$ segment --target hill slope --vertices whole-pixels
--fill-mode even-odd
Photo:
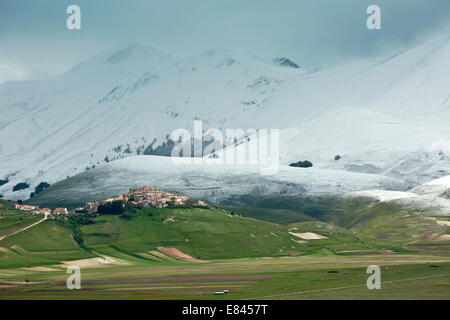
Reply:
[[[231,215],[222,210],[216,209],[155,209],[149,208],[136,213],[132,219],[126,220],[118,216],[102,216],[96,219],[96,223],[81,228],[85,245],[99,252],[110,253],[110,246],[129,252],[145,254],[155,250],[159,247],[174,247],[198,259],[218,259],[268,256],[278,256],[301,251],[302,246],[292,240],[285,227],[267,222]]]
[[[197,259],[220,259],[271,256],[282,256],[310,251],[303,245],[296,242],[285,226],[233,215],[226,211],[214,208],[190,209],[157,209],[149,208],[132,213],[134,217],[126,219],[117,215],[104,215],[94,218],[95,223],[86,225],[76,223],[71,219],[47,220],[33,227],[8,237],[0,241],[0,266],[5,268],[12,267],[44,265],[55,265],[65,261],[97,257],[105,255],[138,263],[166,263],[176,261],[163,253],[165,248],[175,248]],[[10,226],[0,224],[0,232]]]
[[[62,261],[94,257],[94,255],[80,247],[73,237],[73,231],[65,224],[59,221],[47,220],[39,224],[22,232],[15,234],[0,241],[0,264],[3,268],[58,264]]]

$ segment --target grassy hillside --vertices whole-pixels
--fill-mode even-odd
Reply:
[[[4,201],[0,200],[0,238],[13,233],[42,219],[42,216],[34,216],[14,209],[11,203]]]
[[[223,208],[228,210],[232,212],[236,212],[240,214],[245,217],[248,217],[260,220],[268,221],[273,223],[282,224],[287,224],[302,221],[317,221],[315,218],[311,217],[298,210],[278,208],[274,208],[258,207],[249,206],[245,207],[239,206],[220,206]]]
[[[0,240],[0,266],[5,267],[12,267],[57,264],[62,261],[93,257],[104,254],[136,263],[176,262],[168,256],[158,252],[158,247],[176,248],[195,258],[206,260],[215,259],[241,258],[309,254],[319,248],[309,247],[290,234],[287,227],[263,221],[233,215],[224,210],[215,208],[204,209],[200,208],[184,209],[169,208],[163,209],[148,208],[134,212],[132,217],[127,219],[120,215],[104,215],[96,217],[93,224],[77,224],[71,219],[47,220],[28,229]]]
[[[176,248],[193,257],[204,260],[261,257],[271,257],[291,255],[306,255],[320,257],[337,255],[386,254],[393,252],[428,252],[432,247],[433,253],[448,248],[449,241],[434,242],[435,237],[450,234],[449,226],[438,225],[432,213],[404,209],[397,205],[382,203],[366,199],[335,198],[301,198],[303,199],[284,198],[285,202],[278,200],[270,202],[266,199],[258,205],[271,205],[271,208],[251,207],[244,210],[234,207],[235,214],[220,208],[203,209],[199,208],[185,209],[170,208],[160,209],[150,208],[136,211],[131,218],[115,215],[103,215],[95,218],[93,224],[79,224],[72,220],[47,221],[0,241],[0,261],[9,265],[32,265],[53,263],[57,261],[79,259],[103,254],[139,263],[176,262],[170,257],[159,252],[157,247]],[[34,221],[40,217],[28,216],[8,208],[8,215],[0,218],[0,235],[8,233]],[[314,232],[327,238],[324,239],[303,239],[294,233]],[[285,223],[283,225],[241,216],[243,214]],[[297,218],[302,222],[286,223]]]
[[[290,223],[308,221],[320,221],[332,223],[341,227],[350,228],[354,226],[367,210],[377,203],[375,200],[364,198],[352,198],[333,195],[313,195],[281,196],[276,197],[254,198],[247,197],[241,201],[246,203],[246,207],[231,207],[238,211],[242,211],[244,215],[277,223]]]
[[[415,242],[421,242],[431,240],[441,235],[450,235],[450,227],[440,225],[436,222],[437,218],[444,221],[445,217],[437,217],[431,212],[425,212],[407,209],[397,208],[393,211],[392,207],[387,207],[382,205],[378,205],[371,210],[372,216],[367,222],[359,226],[358,231],[361,235],[367,239],[372,239],[393,245],[394,244],[409,244]],[[442,244],[450,244],[450,241],[439,243]]]
[[[39,224],[22,232],[15,234],[0,241],[0,266],[5,267],[28,266],[54,264],[64,260],[71,260],[92,257],[94,256],[81,248],[74,240],[72,230],[65,224],[59,221],[53,220],[47,220]]]
[[[97,251],[102,251],[103,246],[112,246],[128,252],[139,253],[146,253],[160,246],[177,248],[196,258],[203,259],[213,259],[270,256],[278,256],[303,251],[304,246],[294,241],[285,227],[262,221],[230,215],[226,211],[218,209],[157,209],[149,208],[135,213],[133,218],[126,220],[119,216],[104,215],[97,218],[95,224],[85,226],[81,228],[85,245]]]
[[[0,201],[0,216],[5,216],[15,214],[19,212],[19,211],[14,209],[12,204],[7,201],[1,200]]]
[[[323,248],[333,253],[342,255],[365,254],[383,253],[381,245],[376,240],[368,241],[360,236],[356,233],[341,227],[328,223],[317,221],[308,221],[295,223],[289,225],[289,231],[296,233],[315,233],[327,238],[323,239],[310,241],[305,245],[311,250],[315,250],[317,254],[321,248]],[[321,251],[324,255],[327,252]]]
[[[316,232],[325,235],[350,234],[352,233],[349,230],[335,225],[331,223],[328,223],[320,221],[307,221],[303,222],[299,222],[293,223],[289,225],[290,229],[295,228],[299,232]]]
[[[42,219],[42,216],[34,216],[27,214],[16,213],[18,214],[4,216],[0,216],[0,238],[7,235],[11,234],[28,226]]]

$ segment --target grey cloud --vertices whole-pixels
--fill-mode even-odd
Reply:
[[[222,48],[251,52],[267,60],[277,56],[287,56],[299,64],[310,68],[335,64],[351,57],[371,55],[388,46],[399,46],[411,44],[418,35],[434,31],[450,19],[450,0],[270,0],[161,0],[157,1],[139,0],[126,1],[116,0],[44,0],[38,1],[16,0],[0,0],[0,81],[16,77],[36,79],[53,76],[105,49],[128,42],[135,41],[153,44],[176,55],[190,55],[212,48]],[[66,15],[65,10],[69,4],[78,4],[82,10],[82,31],[68,31],[65,26]],[[366,9],[371,4],[378,4],[382,9],[383,30],[370,31],[365,27]]]

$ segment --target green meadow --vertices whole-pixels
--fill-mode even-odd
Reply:
[[[402,299],[450,299],[450,259],[437,256],[406,255],[401,257],[372,255],[355,257],[308,257],[304,256],[267,259],[258,258],[217,260],[206,263],[185,263],[178,262],[161,264],[137,262],[128,259],[127,265],[81,268],[81,290],[68,290],[66,286],[67,274],[66,269],[59,266],[45,269],[33,270],[25,268],[5,269],[1,270],[0,299],[166,299],[206,299],[210,300],[235,299]],[[369,290],[365,284],[369,275],[366,272],[368,266],[375,264],[381,266],[381,290]],[[217,296],[212,293],[226,289],[230,291],[227,295]]]
[[[326,212],[326,202],[321,210],[297,212],[291,208],[269,208],[260,215],[267,221],[256,219],[259,207],[247,207],[247,211],[236,208],[174,208],[137,210],[128,215],[103,215],[86,219],[48,219],[20,233],[21,229],[41,219],[12,209],[6,202],[0,201],[0,231],[5,237],[0,243],[0,299],[427,299],[450,299],[450,243],[414,237],[424,232],[447,233],[448,227],[430,224],[431,213],[405,211],[400,208],[382,206],[376,203],[362,206],[351,203],[340,203],[331,212],[342,211],[339,219]],[[369,290],[366,286],[368,265],[377,265],[381,267],[382,290]],[[67,290],[67,266],[80,266],[82,290]],[[319,235],[322,239],[302,239],[299,234]],[[212,293],[227,289],[230,293],[218,296]]]

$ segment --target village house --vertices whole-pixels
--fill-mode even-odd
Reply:
[[[39,208],[40,207],[30,205],[16,204],[15,205],[15,209],[17,209],[23,211],[28,211],[30,212]]]
[[[109,204],[116,201],[121,201],[124,205],[128,204],[132,206],[145,208],[150,206],[154,208],[164,208],[170,206],[183,206],[187,205],[200,206],[207,206],[206,202],[202,200],[191,200],[189,197],[166,192],[147,186],[132,188],[127,192],[115,197],[109,198],[100,202],[87,202],[84,207],[80,207],[72,210],[69,212],[67,208],[56,208],[52,211],[50,208],[39,208],[39,206],[27,205],[15,203],[15,209],[21,210],[35,214],[43,214],[47,215],[53,213],[54,215],[65,216],[69,214],[76,214],[81,213],[96,214],[98,211],[98,207],[102,204]]]
[[[206,207],[207,205],[207,203],[205,201],[201,200],[195,200],[193,203],[194,206],[199,206]]]
[[[89,214],[93,214],[97,213],[98,207],[101,204],[98,202],[87,202],[85,206],[85,208]]]
[[[37,208],[31,212],[34,214],[45,214],[43,215],[51,214],[52,212],[52,210],[48,208]]]
[[[62,215],[64,216],[68,214],[68,209],[66,208],[55,208],[53,211],[54,214],[57,215]]]
[[[190,200],[190,198],[186,196],[177,195],[173,193],[169,193],[150,187],[145,186],[129,189],[129,193],[121,195],[122,197],[126,196],[130,199],[132,199],[132,204],[136,203],[138,206],[145,207],[151,206],[155,208],[163,208],[169,205],[182,206],[187,204]],[[198,203],[197,205],[206,206],[206,202],[203,201]]]
[[[68,212],[70,216],[71,215],[74,214],[86,213],[87,211],[88,210],[84,207],[78,207],[74,209],[73,209]]]
[[[124,193],[120,195],[118,197],[116,197],[122,201],[127,202],[129,199],[129,195],[128,193]]]

